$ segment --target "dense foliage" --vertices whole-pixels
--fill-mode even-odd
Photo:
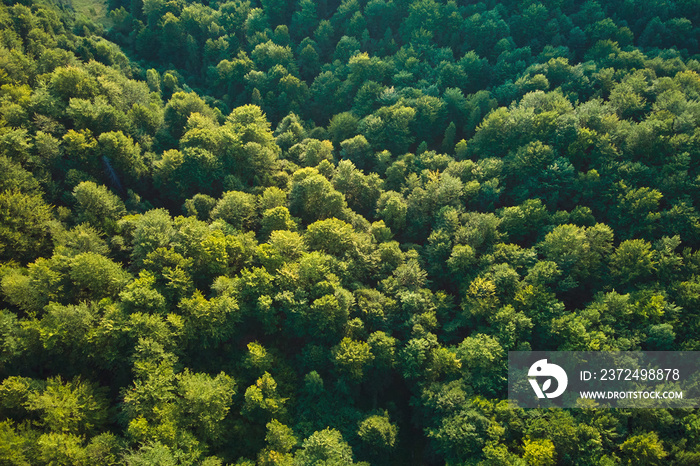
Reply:
[[[508,350],[700,350],[700,1],[688,0],[467,2],[426,0],[258,1],[109,0],[110,17],[97,24],[66,6],[27,0],[0,6],[0,464],[252,465],[439,464],[522,465],[700,464],[700,416],[696,410],[522,410],[506,403],[506,359]]]

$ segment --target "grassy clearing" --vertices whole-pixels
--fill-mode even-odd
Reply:
[[[107,2],[102,0],[71,0],[70,4],[76,13],[84,15],[94,22],[99,23],[108,28],[112,26],[111,20],[108,15]]]

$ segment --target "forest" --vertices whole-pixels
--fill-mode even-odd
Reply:
[[[507,401],[508,351],[700,351],[700,0],[193,0],[5,0],[0,5],[0,465],[248,466],[435,465],[508,466],[700,465],[700,412],[696,409],[596,409],[592,404],[570,409],[523,409]]]

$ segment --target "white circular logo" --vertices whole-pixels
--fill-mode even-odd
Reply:
[[[568,384],[568,378],[566,372],[558,365],[547,362],[547,359],[542,359],[535,362],[529,369],[528,376],[533,378],[528,379],[538,398],[556,398],[563,394]],[[556,391],[547,392],[551,387],[552,378],[557,381]],[[537,383],[537,377],[547,377],[542,386]]]

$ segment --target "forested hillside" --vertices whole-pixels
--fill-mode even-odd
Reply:
[[[466,465],[700,465],[700,412],[688,409],[520,409],[506,402],[508,350],[700,350],[700,0],[541,0],[468,2],[427,0],[262,0],[258,1],[110,0],[108,18],[96,24],[69,2],[7,1],[0,6],[0,464],[17,465]]]

